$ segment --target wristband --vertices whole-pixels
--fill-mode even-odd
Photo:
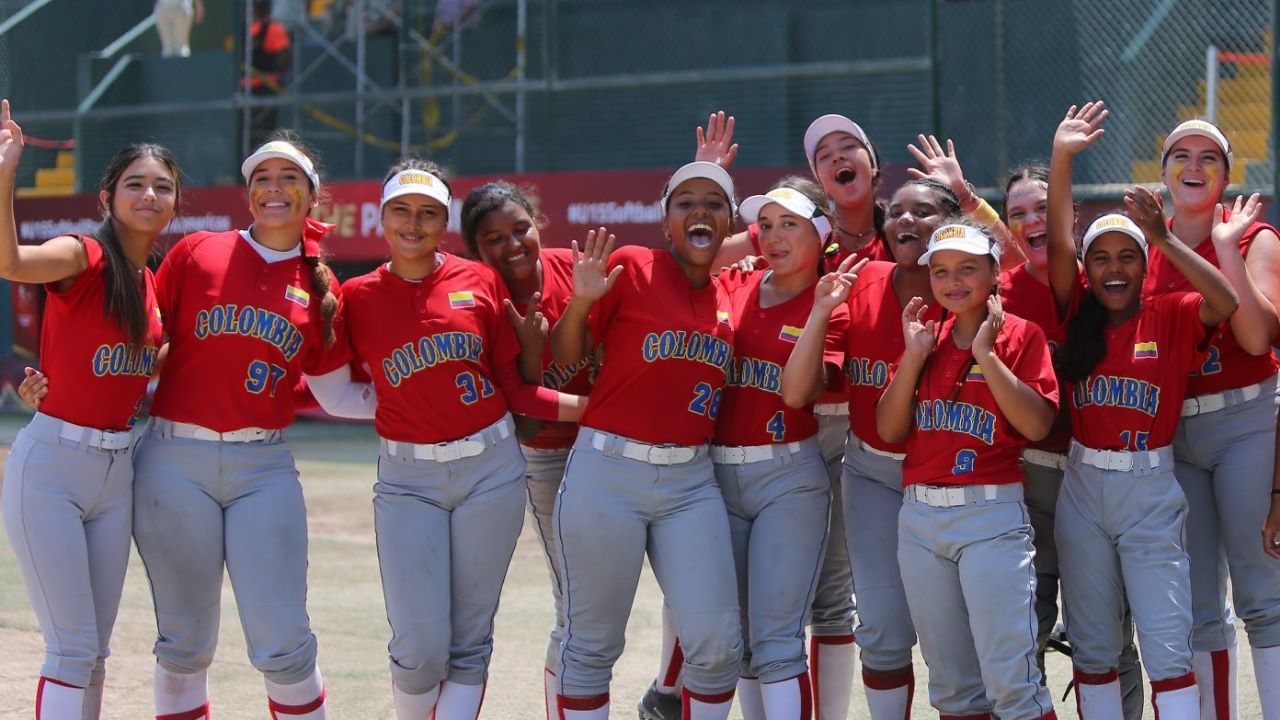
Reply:
[[[1276,496],[1276,495],[1280,495],[1280,488],[1273,488],[1271,491],[1271,495]]]

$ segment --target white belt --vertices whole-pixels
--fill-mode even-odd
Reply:
[[[615,452],[625,458],[641,461],[656,465],[673,465],[687,463],[696,457],[699,446],[660,445],[645,444],[623,439],[623,437],[594,431],[591,440],[591,446],[598,451],[606,452],[606,446],[611,436],[621,441],[621,450]]]
[[[1160,467],[1160,454],[1155,451],[1123,451],[1099,450],[1086,447],[1073,440],[1070,451],[1070,457],[1079,462],[1104,470],[1127,472],[1135,469],[1154,469]]]
[[[818,403],[813,406],[813,413],[816,415],[829,415],[847,416],[850,414],[848,401],[841,403]]]
[[[110,451],[127,449],[133,443],[134,435],[132,431],[107,431],[79,425],[61,420],[61,425],[59,429],[59,437],[78,443],[82,442],[86,445],[93,448]]]
[[[883,450],[873,447],[855,435],[851,434],[850,436],[856,448],[880,456],[892,459],[898,461],[904,461],[906,457],[906,453],[896,453]]]
[[[388,440],[382,440],[389,455],[404,457],[411,454],[415,460],[431,460],[444,463],[480,455],[487,447],[510,437],[513,433],[512,421],[508,415],[473,434],[456,440],[430,444],[421,444]]]
[[[1182,406],[1181,417],[1187,417],[1214,412],[1258,398],[1268,391],[1274,392],[1277,379],[1273,376],[1256,384],[1240,388],[1236,388],[1219,393],[1209,394],[1186,398]]]
[[[1022,459],[1027,463],[1043,467],[1055,469],[1062,471],[1066,469],[1067,463],[1067,457],[1065,454],[1046,451],[1038,449],[1029,448],[1022,451]]]
[[[279,435],[279,430],[254,427],[243,428],[225,432],[219,432],[191,423],[170,421],[172,437],[202,440],[239,443],[250,442],[261,442],[273,439]]]
[[[916,501],[933,507],[944,508],[958,507],[967,505],[977,500],[991,501],[996,500],[999,486],[992,484],[969,486],[934,486],[918,484],[906,487],[906,493]]]
[[[802,445],[798,442],[782,444],[771,444],[752,446],[733,446],[711,445],[710,450],[710,457],[714,463],[739,465],[748,464],[771,459],[784,453],[789,454],[794,454],[800,451]]]

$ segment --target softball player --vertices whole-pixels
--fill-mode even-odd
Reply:
[[[524,381],[578,395],[588,394],[594,370],[590,357],[569,368],[554,363],[547,342],[548,326],[558,320],[572,293],[572,257],[569,249],[541,247],[536,208],[530,198],[510,183],[499,181],[483,185],[469,193],[462,206],[462,235],[471,253],[497,271],[512,297],[506,309],[512,318],[521,347],[520,366]],[[563,636],[564,622],[560,575],[555,565],[555,541],[552,529],[552,510],[577,429],[576,423],[537,423],[536,435],[521,437],[530,512],[534,519],[550,575],[556,616],[548,645],[544,674],[544,689],[548,718],[557,719],[555,659]],[[529,307],[526,315],[519,314],[518,307]],[[517,436],[521,419],[517,418]]]
[[[379,400],[374,424],[383,444],[374,499],[375,527],[387,614],[394,634],[389,645],[395,713],[398,719],[475,720],[480,712],[493,640],[493,615],[522,523],[525,466],[508,409],[543,419],[576,420],[581,399],[521,383],[516,361],[520,348],[505,307],[509,302],[506,287],[488,266],[439,252],[451,201],[450,189],[439,166],[410,158],[392,167],[382,186],[381,222],[391,261],[342,286],[354,359],[368,367]],[[421,548],[425,555],[404,555],[404,547]]]
[[[216,647],[223,565],[230,574],[252,665],[264,674],[270,710],[275,717],[297,720],[325,717],[325,694],[305,606],[307,555],[306,515],[297,470],[281,431],[293,420],[293,388],[304,372],[319,399],[331,383],[349,384],[348,347],[342,330],[333,278],[320,259],[320,240],[328,230],[308,217],[321,189],[313,159],[291,138],[265,143],[241,164],[254,223],[248,230],[193,234],[182,239],[168,253],[157,275],[158,298],[169,340],[169,352],[152,407],[154,423],[135,456],[134,536],[151,584],[157,620],[155,697],[157,717],[196,720],[209,717],[207,674]]]
[[[1233,156],[1229,142],[1217,127],[1197,119],[1176,126],[1164,142],[1162,175],[1173,208],[1170,231],[1187,242],[1196,253],[1220,269],[1235,290],[1240,303],[1228,326],[1211,340],[1205,362],[1191,378],[1182,420],[1173,443],[1177,477],[1188,500],[1187,548],[1191,558],[1195,664],[1204,717],[1225,719],[1236,715],[1234,619],[1225,599],[1228,569],[1235,611],[1245,621],[1258,688],[1280,688],[1280,565],[1259,547],[1257,532],[1265,522],[1274,454],[1275,398],[1277,362],[1271,351],[1280,327],[1275,308],[1280,306],[1280,240],[1274,227],[1255,221],[1234,246],[1210,238],[1222,194],[1229,182]],[[1189,289],[1188,281],[1159,250],[1152,252],[1144,290],[1148,298]],[[1280,717],[1280,698],[1271,693],[1264,711],[1268,719]]]
[[[575,260],[573,297],[551,333],[554,358],[563,365],[577,365],[598,342],[603,348],[601,367],[558,497],[554,517],[567,623],[559,659],[560,713],[565,720],[608,717],[610,671],[622,648],[626,620],[646,550],[679,626],[684,655],[683,718],[727,718],[743,651],[728,519],[707,451],[732,361],[730,306],[725,290],[709,276],[714,257],[733,221],[733,183],[725,171],[713,163],[696,162],[680,167],[667,183],[662,202],[669,249],[626,247],[609,257],[614,240],[590,233],[583,255]]]
[[[168,150],[156,145],[130,145],[111,159],[99,187],[105,218],[94,236],[58,236],[38,246],[19,247],[10,201],[24,142],[7,100],[0,102],[0,196],[0,275],[11,281],[44,284],[48,293],[41,335],[41,365],[61,380],[17,437],[4,467],[3,520],[45,640],[45,659],[36,688],[35,717],[47,720],[78,720],[99,717],[110,637],[119,605],[129,552],[136,415],[162,341],[153,274],[145,265],[155,240],[172,218],[180,193],[180,172]]]
[[[1000,245],[982,229],[955,223],[936,229],[920,262],[929,266],[933,295],[952,316],[942,322],[926,320],[924,300],[914,296],[903,310],[904,354],[877,407],[877,429],[882,441],[908,443],[903,470],[905,497],[900,516],[898,554],[908,606],[930,674],[930,701],[945,716],[993,715],[1004,718],[1056,717],[1034,661],[1035,641],[1033,552],[1018,460],[1026,441],[1047,436],[1056,413],[1057,387],[1043,333],[1033,324],[1003,312],[995,290]]]

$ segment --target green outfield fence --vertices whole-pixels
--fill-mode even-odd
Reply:
[[[88,188],[109,155],[124,142],[151,137],[174,148],[195,184],[234,182],[255,107],[276,106],[278,123],[297,128],[321,148],[334,178],[373,177],[406,150],[428,155],[465,174],[671,166],[690,157],[694,125],[719,107],[737,115],[741,165],[803,165],[799,139],[809,120],[824,112],[844,112],[864,125],[889,163],[909,163],[906,146],[919,131],[953,136],[970,178],[981,187],[998,188],[1012,165],[1046,158],[1054,126],[1070,103],[1101,97],[1114,108],[1106,139],[1077,165],[1081,192],[1105,196],[1127,183],[1158,181],[1159,143],[1177,120],[1208,115],[1222,125],[1235,145],[1234,182],[1270,194],[1274,177],[1274,0],[672,0],[276,0],[276,15],[290,27],[292,68],[276,95],[255,98],[243,92],[247,8],[244,2],[205,2],[209,16],[194,30],[192,58],[164,59],[149,19],[151,0],[0,0],[0,90],[12,99],[29,135],[47,142],[33,147],[23,186]]]

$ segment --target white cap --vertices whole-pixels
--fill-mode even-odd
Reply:
[[[451,194],[448,188],[441,179],[426,171],[417,169],[409,169],[400,172],[393,176],[383,185],[381,197],[380,209],[393,199],[407,195],[421,195],[434,199],[443,205],[448,212],[451,202]]]
[[[1176,143],[1183,138],[1194,135],[1208,138],[1215,143],[1225,156],[1228,165],[1235,164],[1229,141],[1220,129],[1208,121],[1197,119],[1192,119],[1179,124],[1165,139],[1162,149],[1162,160],[1166,157]]]
[[[250,179],[253,172],[261,163],[269,159],[278,158],[289,160],[299,167],[307,176],[311,183],[313,193],[318,193],[320,189],[320,180],[311,160],[292,144],[285,141],[272,141],[262,145],[253,153],[243,161],[241,168],[242,175],[247,183]]]
[[[717,164],[704,161],[695,161],[682,166],[676,170],[665,185],[662,200],[662,206],[665,214],[669,199],[674,191],[683,183],[692,179],[707,179],[717,184],[725,194],[732,208],[732,212],[736,215],[737,207],[734,201],[734,185],[730,174]]]
[[[950,224],[937,228],[930,238],[928,249],[918,260],[918,265],[928,265],[931,257],[937,252],[943,250],[956,250],[976,256],[991,256],[998,264],[1001,250],[999,244],[979,229],[968,225]]]
[[[1090,246],[1098,237],[1111,232],[1120,232],[1134,239],[1143,253],[1145,258],[1148,254],[1148,245],[1144,233],[1131,219],[1124,215],[1115,213],[1111,213],[1102,216],[1093,221],[1086,231],[1082,243],[1082,256],[1087,255]]]
[[[843,115],[835,114],[827,114],[816,119],[809,126],[804,135],[803,142],[806,157],[812,172],[816,175],[816,166],[814,158],[817,147],[821,140],[831,133],[840,132],[846,133],[851,135],[866,147],[871,157],[872,168],[876,169],[875,155],[871,151],[871,143],[865,131],[856,123]]]
[[[792,213],[809,221],[817,232],[820,240],[824,239],[831,233],[831,225],[829,220],[809,197],[791,188],[782,187],[773,189],[764,195],[755,195],[744,200],[740,207],[740,214],[745,222],[752,223],[757,221],[760,211],[768,204],[775,203]]]

